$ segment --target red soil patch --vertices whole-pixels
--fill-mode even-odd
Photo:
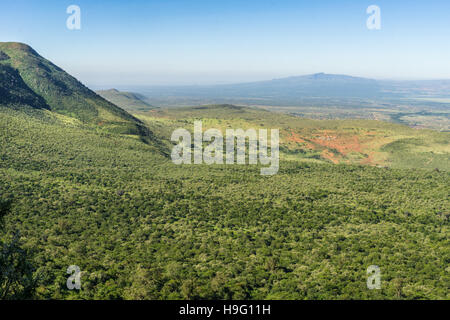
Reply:
[[[351,153],[367,154],[368,156],[364,159],[358,161],[360,164],[375,165],[374,153],[370,152],[370,148],[369,144],[379,132],[367,131],[361,136],[346,134],[339,134],[336,132],[329,130],[323,130],[307,138],[300,133],[297,133],[291,130],[288,134],[287,142],[301,143],[305,145],[303,147],[311,150],[320,150],[325,148],[321,153],[322,158],[326,159],[336,164],[344,161],[347,163],[353,162],[344,158]]]
[[[289,133],[292,134],[288,137],[288,141],[290,141],[300,143],[306,143],[306,141],[304,139],[303,140],[299,134],[292,131]]]
[[[357,136],[340,136],[334,135],[324,134],[311,140],[315,143],[322,146],[327,148],[336,150],[344,156],[351,152],[355,152],[362,153],[362,146]]]

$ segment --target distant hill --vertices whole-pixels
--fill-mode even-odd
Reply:
[[[291,77],[264,81],[223,85],[203,86],[142,87],[133,89],[144,95],[148,98],[150,103],[159,103],[168,105],[173,104],[180,104],[191,105],[195,104],[222,103],[275,104],[294,103],[306,98],[360,98],[375,97],[381,94],[381,85],[375,80],[341,75],[335,75],[320,73],[311,75]]]
[[[128,92],[123,92],[116,89],[112,89],[108,90],[100,90],[95,92],[103,97],[103,98],[120,107],[126,110],[135,111],[142,111],[154,109],[156,108],[145,102],[145,96],[136,93]]]
[[[138,136],[145,140],[152,140],[152,133],[140,121],[125,111],[96,94],[63,70],[41,56],[29,46],[25,44],[12,42],[0,42],[0,105],[16,108],[46,109],[70,117],[77,119],[83,123],[95,126],[106,131]]]
[[[267,97],[284,95],[294,97],[374,97],[380,93],[380,84],[375,80],[344,75],[338,75],[319,73],[310,75],[290,77],[265,81],[242,84],[230,87],[230,89],[246,90],[251,93]]]
[[[341,75],[320,73],[310,75],[296,76],[265,81],[222,85],[200,86],[145,87],[133,88],[133,91],[141,93],[148,98],[147,102],[154,104],[170,106],[176,105],[181,106],[204,104],[221,104],[225,103],[253,105],[318,106],[326,108],[331,105],[335,105],[357,107],[363,105],[371,105],[375,100],[381,105],[388,99],[401,99],[415,97],[450,97],[450,81],[446,80],[434,81],[388,81]]]

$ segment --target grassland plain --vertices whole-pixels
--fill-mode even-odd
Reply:
[[[0,198],[12,201],[11,213],[7,215],[2,240],[17,231],[24,248],[31,250],[37,286],[33,297],[43,299],[352,299],[448,299],[450,248],[448,184],[450,173],[444,170],[383,168],[349,164],[331,164],[321,160],[315,162],[281,161],[279,175],[262,177],[257,166],[221,165],[175,165],[153,147],[127,135],[105,132],[47,110],[16,110],[0,106]],[[210,125],[222,127],[283,124],[286,131],[297,130],[295,123],[300,120],[302,130],[316,132],[318,123],[228,106],[220,113],[217,107],[184,111]],[[164,136],[181,123],[189,127],[191,120],[187,115],[156,111],[141,117],[151,125],[155,133]],[[82,290],[69,292],[66,287],[68,265],[78,265],[82,271]],[[366,286],[366,270],[369,265],[379,265],[382,273],[382,290],[368,290]],[[370,130],[396,130],[397,136],[407,136],[409,129],[400,126],[371,123]],[[326,122],[325,130],[355,130],[354,122]]]
[[[412,99],[407,99],[398,101],[378,102],[374,101],[372,107],[368,101],[352,107],[347,107],[338,101],[334,105],[326,106],[315,105],[307,106],[254,106],[273,111],[279,111],[309,119],[325,119],[329,120],[356,119],[381,120],[406,125],[412,128],[421,129],[430,129],[445,132],[450,132],[450,104],[442,100],[434,101],[432,106],[427,105],[426,100],[418,100],[421,101],[426,101],[422,104],[416,105],[410,101],[416,101]]]
[[[176,128],[181,127],[193,130],[193,121],[201,119],[204,129],[217,128],[223,132],[227,129],[236,128],[271,128],[280,129],[280,151],[282,159],[301,161],[358,164],[364,164],[376,166],[387,166],[395,168],[422,168],[446,170],[450,170],[450,133],[430,130],[418,130],[402,125],[379,121],[361,120],[316,120],[306,119],[284,114],[271,112],[259,109],[227,105],[214,105],[186,108],[154,110],[147,112],[139,112],[134,114],[161,136],[170,139],[170,135]]]

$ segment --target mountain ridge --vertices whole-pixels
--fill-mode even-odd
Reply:
[[[341,74],[328,74],[324,72],[304,75],[279,78],[267,80],[227,84],[206,85],[162,86],[136,86],[127,88],[146,97],[145,101],[151,104],[161,106],[185,106],[203,104],[234,104],[274,106],[300,106],[307,107],[316,106],[326,108],[333,106],[347,106],[351,108],[358,108],[362,105],[369,108],[375,105],[382,107],[386,102],[394,107],[408,102],[407,100],[418,98],[439,98],[450,99],[450,80],[427,80],[419,81],[381,80]],[[438,110],[441,106],[436,106]]]
[[[153,139],[151,131],[138,119],[119,107],[101,97],[65,71],[40,55],[31,47],[24,43],[12,42],[0,42],[0,106],[30,107],[36,109],[44,109],[77,119],[88,125],[95,126],[110,132],[139,136],[142,140],[147,142]]]
[[[141,111],[146,110],[155,109],[155,107],[145,102],[146,97],[134,92],[126,92],[117,90],[113,88],[108,90],[97,90],[96,93],[112,103],[126,110],[133,111]]]

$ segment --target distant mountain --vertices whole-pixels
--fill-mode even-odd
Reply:
[[[146,96],[148,103],[166,105],[184,105],[224,103],[240,104],[284,105],[303,103],[307,100],[320,98],[349,99],[375,98],[382,93],[382,87],[377,80],[341,75],[336,75],[320,73],[310,75],[299,76],[255,82],[222,85],[204,86],[148,87],[134,88],[134,90]]]
[[[125,111],[96,94],[60,68],[42,57],[34,50],[26,44],[11,42],[0,42],[0,105],[17,108],[47,109],[64,115],[78,119],[84,123],[97,126],[110,132],[125,134],[137,135],[144,139],[151,139],[152,134],[142,122]]]
[[[134,88],[133,90],[146,96],[149,103],[164,105],[187,105],[223,103],[261,105],[289,105],[328,106],[331,101],[331,105],[361,105],[361,100],[369,101],[387,99],[400,99],[421,96],[427,96],[450,97],[450,81],[446,80],[438,81],[384,81],[345,75],[318,73],[309,75],[290,77],[256,82],[209,86],[183,86],[161,87],[148,87]]]
[[[108,90],[100,90],[95,92],[103,97],[103,98],[120,107],[126,110],[133,111],[144,111],[156,108],[145,102],[145,96],[136,93],[130,92],[123,92],[116,89],[112,89]]]
[[[276,79],[268,81],[256,82],[238,85],[234,86],[241,89],[248,90],[253,93],[267,97],[276,96],[305,97],[369,97],[378,95],[380,92],[380,84],[375,80],[344,75],[337,75],[321,73],[316,74]]]
[[[159,88],[163,92],[169,92],[183,94],[193,94],[197,95],[204,94],[220,96],[234,96],[257,97],[264,98],[278,96],[282,97],[291,96],[305,97],[318,96],[324,97],[337,96],[337,97],[348,96],[359,97],[378,94],[380,91],[380,85],[376,80],[342,75],[335,75],[322,73],[312,74],[313,75],[300,76],[246,83],[209,86],[159,87],[149,88],[148,93],[157,93]]]
[[[296,76],[274,79],[267,81],[263,81],[255,82],[253,83],[260,84],[271,84],[276,83],[302,85],[321,82],[326,83],[337,83],[360,84],[376,84],[376,80],[365,78],[351,76],[347,75],[333,74],[319,73],[307,75],[300,76]]]

